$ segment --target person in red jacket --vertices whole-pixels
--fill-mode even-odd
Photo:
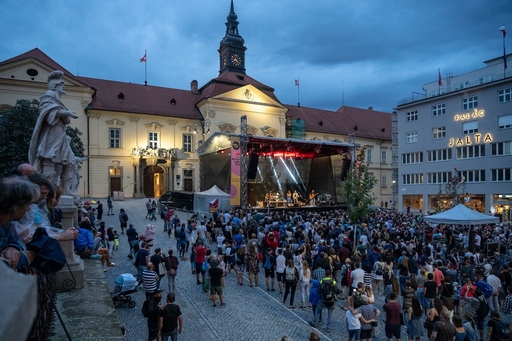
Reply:
[[[272,232],[269,232],[265,238],[267,248],[271,248],[275,253],[275,251],[278,245],[278,241],[277,239]]]

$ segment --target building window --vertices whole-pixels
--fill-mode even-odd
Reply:
[[[158,133],[156,132],[149,132],[148,135],[148,144],[149,148],[153,149],[157,149],[158,147]]]
[[[445,138],[446,136],[446,128],[444,127],[437,127],[432,129],[433,133],[433,139],[438,139]]]
[[[418,133],[416,132],[409,132],[411,133],[406,133],[406,143],[414,143],[418,142]]]
[[[451,172],[436,172],[432,173],[427,173],[427,183],[430,184],[444,184],[449,182],[451,178]]]
[[[409,164],[422,163],[423,161],[423,152],[418,152],[414,153],[406,153],[402,154],[402,164]]]
[[[417,121],[418,119],[418,111],[411,111],[406,113],[406,121],[409,122]]]
[[[478,107],[478,96],[472,96],[474,97],[463,98],[462,102],[463,106],[463,110],[468,110],[473,109]]]
[[[191,152],[193,151],[192,144],[192,140],[193,136],[190,134],[183,134],[183,152]]]
[[[485,75],[487,76],[480,77],[479,80],[479,85],[487,83],[492,81],[492,75]]]
[[[494,182],[500,182],[511,181],[511,169],[509,168],[504,168],[500,169],[491,169],[491,181]]]
[[[382,176],[381,181],[381,187],[387,187],[387,178],[386,176]]]
[[[512,114],[508,114],[510,115],[503,115],[498,117],[498,128],[501,129],[507,129],[512,127]]]
[[[485,145],[476,145],[474,146],[457,147],[457,159],[463,159],[476,158],[485,157]]]
[[[452,159],[452,150],[453,149],[449,148],[448,149],[444,149],[434,150],[427,151],[427,162],[434,162],[450,160]]]
[[[117,128],[110,128],[109,131],[110,136],[110,140],[109,147],[112,148],[121,148],[121,129]]]
[[[491,145],[491,154],[492,156],[511,155],[511,151],[512,141],[505,141],[507,142],[503,142],[493,143]]]
[[[432,106],[432,114],[435,118],[436,117],[440,116],[445,115],[446,111],[445,108],[445,104],[438,104],[440,105],[436,105]]]
[[[459,171],[458,174],[459,178],[463,179],[464,181],[468,183],[481,182],[485,182],[485,170],[471,170],[467,171]]]
[[[498,93],[498,101],[499,103],[503,103],[512,101],[512,88],[508,88],[508,89],[499,90]]]
[[[386,162],[387,164],[387,151],[381,151],[381,163],[385,164]]]
[[[473,121],[469,122],[464,122],[462,125],[463,130],[463,134],[467,135],[468,134],[477,133],[478,131],[478,121]]]
[[[464,81],[466,82],[459,83],[455,85],[455,90],[458,90],[466,88],[469,86],[469,81]]]
[[[423,184],[424,179],[423,174],[419,173],[420,174],[403,174],[402,177],[402,184],[404,185]]]
[[[373,162],[372,161],[372,151],[371,149],[367,149],[366,152],[366,161],[369,163]]]

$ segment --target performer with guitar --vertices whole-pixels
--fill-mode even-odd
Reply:
[[[313,188],[310,194],[309,193],[309,198],[310,206],[315,206],[315,197],[317,196],[317,192],[316,194]]]

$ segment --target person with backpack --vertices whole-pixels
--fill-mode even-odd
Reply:
[[[376,294],[377,295],[381,295],[383,292],[383,283],[384,267],[385,263],[383,261],[383,257],[379,253],[378,260],[374,262],[372,270],[373,270],[373,290]]]
[[[466,301],[466,305],[468,305],[467,311],[474,317],[474,321],[479,332],[480,336],[480,340],[484,340],[484,322],[489,312],[489,306],[480,288],[477,287],[474,292],[474,297],[468,297],[468,291],[466,291],[465,297]]]
[[[147,318],[148,336],[148,341],[152,341],[159,338],[159,329],[160,311],[164,309],[164,306],[160,303],[162,296],[162,290],[157,289],[153,291],[149,298],[147,298],[142,307],[143,316]]]
[[[276,264],[275,257],[273,254],[273,249],[269,248],[264,256],[263,262],[264,266],[265,278],[266,287],[267,291],[275,291],[274,285],[275,279],[275,268]]]
[[[127,229],[127,224],[129,219],[128,216],[123,208],[120,209],[119,217],[120,227],[122,232],[120,233],[124,234],[124,230]]]
[[[491,310],[493,310],[492,296],[494,292],[494,290],[491,284],[485,279],[485,275],[481,272],[477,271],[475,275],[477,280],[476,284],[476,288],[480,289],[488,304]]]
[[[289,309],[295,309],[294,303],[294,299],[297,286],[298,286],[299,274],[294,264],[293,259],[289,259],[288,264],[285,268],[284,274],[285,280],[285,290],[283,300],[283,304],[285,305],[289,293],[290,295],[290,302]]]
[[[337,295],[342,291],[336,286],[337,282],[332,278],[331,279],[332,271],[330,270],[326,270],[326,277],[321,280],[319,289],[321,296],[321,298],[316,309],[314,321],[309,323],[312,327],[316,327],[323,309],[327,309],[328,315],[326,326],[326,332],[330,334],[331,320],[333,311],[335,307],[335,303],[337,300]]]
[[[177,335],[182,333],[183,324],[183,320],[182,315],[180,308],[175,302],[175,293],[168,293],[167,295],[166,306],[160,311],[159,334],[161,338],[161,341],[168,341],[170,337],[172,341],[177,341]]]
[[[510,326],[505,324],[501,319],[499,312],[494,309],[491,313],[491,318],[487,324],[488,329],[487,336],[487,341],[506,341],[510,340],[511,336]]]

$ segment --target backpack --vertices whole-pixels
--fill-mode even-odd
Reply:
[[[342,280],[344,277],[345,279],[348,271],[348,267],[345,263],[341,268],[341,276]]]
[[[485,297],[486,299],[492,296],[493,290],[492,286],[486,281],[482,280],[478,281],[483,284],[482,293]]]
[[[270,259],[270,258],[267,254],[266,259],[264,265],[265,268],[269,270],[270,268],[271,270],[272,265]]]
[[[127,222],[128,221],[128,217],[126,213],[123,213],[122,218],[123,222]]]
[[[342,265],[341,264],[337,255],[333,256],[331,256],[332,262],[333,270],[336,271],[340,270]]]
[[[150,299],[146,299],[143,304],[141,309],[142,313],[145,318],[149,317],[150,313],[149,312],[149,303]]]
[[[187,238],[186,239],[186,234],[185,229],[181,229],[179,233],[178,234],[179,239],[182,240],[186,240]]]
[[[294,281],[295,279],[295,268],[293,267],[286,267],[285,272],[285,277],[286,281]]]
[[[501,321],[496,321],[496,336],[497,340],[502,341],[508,341],[512,339],[512,335],[511,335],[509,327],[503,322]]]
[[[376,263],[376,266],[375,275],[380,276],[382,276],[384,272],[383,271],[382,266],[380,264]]]
[[[323,302],[334,302],[338,299],[337,298],[333,282],[331,278],[330,280],[323,280],[321,284],[320,285],[320,289],[321,297]]]
[[[490,309],[488,304],[485,299],[478,299],[480,304],[478,309],[477,311],[477,315],[479,319],[484,320],[487,316],[489,313]]]

